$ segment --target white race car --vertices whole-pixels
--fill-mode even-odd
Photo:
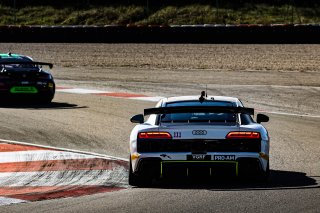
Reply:
[[[269,172],[269,138],[267,130],[259,123],[269,121],[269,117],[259,113],[255,122],[251,117],[254,113],[253,108],[245,108],[240,100],[232,97],[216,96],[207,96],[203,91],[200,96],[186,96],[166,98],[159,101],[155,108],[145,109],[143,114],[136,115],[131,118],[131,122],[138,123],[133,129],[130,136],[130,161],[129,184],[137,186],[148,184],[154,179],[160,178],[187,177],[206,177],[210,178],[225,176],[245,177],[252,176],[260,178],[264,180],[268,178]],[[150,115],[146,122],[143,117],[148,115]]]

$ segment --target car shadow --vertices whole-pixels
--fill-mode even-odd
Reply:
[[[215,191],[239,191],[262,190],[278,190],[301,189],[320,188],[320,186],[314,178],[306,176],[306,173],[289,171],[271,170],[270,177],[268,181],[260,181],[256,179],[218,179],[202,180],[204,179],[181,180],[162,180],[154,182],[152,186],[153,188],[176,189],[203,189]]]
[[[7,108],[26,109],[39,109],[37,110],[46,109],[72,109],[89,108],[86,106],[79,106],[75,104],[73,104],[62,102],[41,103],[29,102],[7,102],[5,103],[0,103],[0,108]]]

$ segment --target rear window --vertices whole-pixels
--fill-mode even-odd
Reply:
[[[167,114],[161,115],[161,122],[169,122],[173,123],[180,122],[184,122],[188,123],[193,122],[225,122],[236,122],[236,114],[234,113],[219,113],[198,112],[194,113],[177,113]],[[231,102],[217,101],[206,101],[202,103],[193,101],[191,102],[177,102],[169,103],[165,106],[168,107],[189,106],[227,106],[231,107],[235,105]]]

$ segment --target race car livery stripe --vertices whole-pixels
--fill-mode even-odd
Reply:
[[[97,154],[88,154],[78,153],[74,150],[67,151],[57,150],[53,148],[40,147],[22,142],[15,143],[11,142],[0,142],[0,205],[8,205],[13,203],[17,203],[66,197],[73,197],[98,193],[114,191],[124,189],[128,187],[127,180],[128,162],[108,156],[104,157]]]

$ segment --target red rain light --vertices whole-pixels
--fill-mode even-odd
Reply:
[[[236,132],[229,132],[226,137],[228,139],[259,139],[260,137],[260,133],[258,132],[238,132],[234,131]]]
[[[172,137],[170,133],[166,132],[141,132],[138,134],[138,138],[143,139],[171,139]]]

